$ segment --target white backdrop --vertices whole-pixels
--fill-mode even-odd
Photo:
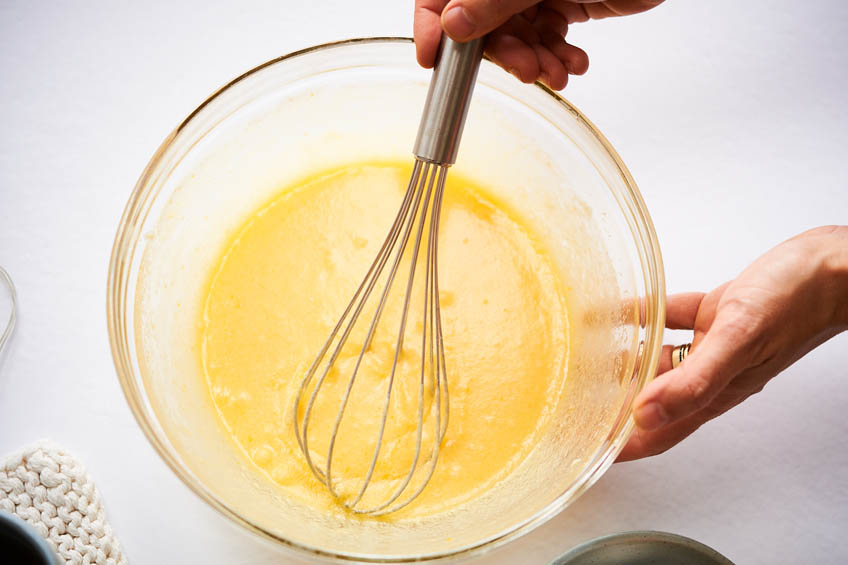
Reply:
[[[132,563],[234,563],[299,562],[228,524],[184,487],[158,458],[133,420],[114,375],[105,328],[105,284],[109,251],[121,211],[141,170],[165,135],[211,92],[245,70],[274,57],[308,45],[355,36],[411,34],[411,1],[198,1],[149,2],[0,0],[0,262],[16,279],[21,304],[18,331],[0,362],[0,455],[42,437],[51,438],[81,457],[101,489],[113,527]],[[806,228],[827,223],[848,223],[848,71],[848,4],[837,1],[671,0],[648,15],[576,25],[570,38],[589,52],[592,63],[588,76],[573,79],[565,94],[611,139],[639,184],[655,221],[665,260],[669,291],[706,290],[732,277],[767,248]],[[841,335],[796,364],[755,397],[662,456],[615,467],[575,505],[527,537],[481,559],[479,563],[543,563],[589,537],[630,529],[660,529],[691,536],[712,546],[740,564],[848,563],[848,424],[844,408],[848,400],[848,335]]]

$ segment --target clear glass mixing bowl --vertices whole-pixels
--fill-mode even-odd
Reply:
[[[483,61],[456,168],[485,186],[535,225],[570,290],[568,309],[570,344],[565,394],[538,446],[513,474],[486,495],[452,512],[413,524],[325,517],[286,498],[234,448],[216,413],[199,366],[196,326],[208,271],[227,240],[248,215],[289,182],[315,171],[358,160],[409,160],[430,74],[415,65],[414,46],[407,38],[376,38],[345,41],[306,49],[266,63],[240,76],[201,104],[160,146],[137,183],[120,223],[110,264],[107,306],[111,346],[119,379],[134,415],[155,449],[187,486],[224,515],[252,531],[301,552],[343,560],[386,562],[464,557],[502,544],[532,530],[568,505],[600,477],[616,457],[632,428],[631,403],[656,370],[664,321],[664,282],[660,253],[651,220],[631,176],[609,143],[577,109],[545,87],[523,85],[488,61]]]

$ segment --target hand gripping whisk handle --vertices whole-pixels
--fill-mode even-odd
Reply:
[[[459,145],[471,97],[484,50],[484,38],[480,38],[464,43],[459,43],[443,35],[436,64],[429,88],[413,152],[421,160],[441,165],[451,165],[455,163]]]

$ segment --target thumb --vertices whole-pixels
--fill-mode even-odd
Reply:
[[[644,389],[634,403],[634,417],[638,426],[647,431],[656,430],[691,415],[710,404],[735,376],[749,367],[755,348],[751,347],[757,338],[756,331],[726,311],[717,316],[712,326],[701,341],[678,367],[659,376]]]
[[[480,37],[492,31],[505,22],[514,15],[538,3],[540,0],[452,0],[444,9],[441,19],[443,28],[446,34],[456,41],[465,41]]]

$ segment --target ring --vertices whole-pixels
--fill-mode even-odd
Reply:
[[[691,343],[687,343],[676,347],[672,350],[672,367],[673,369],[678,367],[688,355],[691,348]]]

